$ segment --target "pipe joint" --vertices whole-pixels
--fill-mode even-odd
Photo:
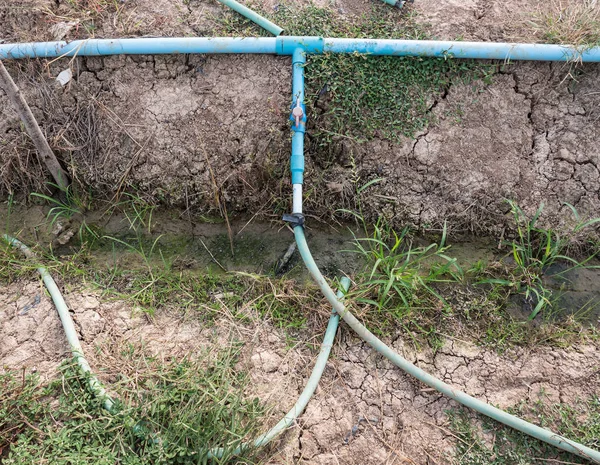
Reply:
[[[301,213],[293,213],[291,214],[284,214],[282,219],[284,220],[282,221],[289,223],[294,229],[297,225],[298,226],[304,227],[305,218],[303,214]]]
[[[323,37],[315,36],[301,36],[297,37],[291,36],[280,36],[276,38],[276,47],[278,55],[291,55],[298,56],[299,54],[293,53],[298,49],[303,52],[304,55],[309,54],[323,54],[325,46]]]

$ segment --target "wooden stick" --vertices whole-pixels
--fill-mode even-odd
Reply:
[[[69,185],[69,177],[61,166],[48,143],[28,105],[17,86],[0,60],[0,86],[8,96],[25,127],[35,146],[42,160],[52,175],[57,185],[62,191],[66,191]]]

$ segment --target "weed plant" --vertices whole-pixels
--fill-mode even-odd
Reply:
[[[446,233],[445,227],[439,243],[417,246],[407,227],[398,233],[381,219],[370,229],[358,214],[357,216],[363,224],[365,237],[354,236],[354,249],[345,251],[360,255],[365,264],[364,269],[355,276],[355,285],[347,296],[353,302],[362,306],[370,323],[382,330],[382,325],[393,323],[400,324],[409,335],[414,331],[434,338],[429,341],[434,341],[436,333],[435,322],[438,315],[451,310],[439,290],[440,285],[463,282],[463,271],[455,259],[447,256]]]
[[[66,222],[76,218],[81,219],[78,229],[78,237],[81,243],[85,242],[84,237],[96,239],[97,235],[94,229],[87,224],[84,217],[85,212],[91,207],[91,196],[80,193],[81,188],[77,188],[73,183],[64,190],[58,188],[55,184],[49,183],[50,188],[59,189],[59,193],[58,198],[52,197],[48,195],[34,192],[30,194],[32,197],[41,199],[52,205],[48,213],[50,227],[54,226],[62,221]]]
[[[504,244],[510,248],[510,256],[515,262],[508,279],[494,278],[481,280],[480,283],[485,283],[509,287],[515,292],[523,295],[525,304],[531,308],[529,319],[535,318],[540,312],[552,309],[554,304],[552,291],[546,285],[545,278],[549,276],[560,277],[575,269],[584,267],[595,268],[599,266],[590,265],[590,261],[599,254],[598,248],[580,262],[568,254],[580,233],[600,222],[600,217],[584,221],[572,205],[566,204],[573,214],[576,223],[565,233],[537,226],[543,210],[543,203],[530,219],[514,201],[508,201],[515,224],[516,232],[516,238]],[[561,270],[552,272],[551,267],[561,263]]]

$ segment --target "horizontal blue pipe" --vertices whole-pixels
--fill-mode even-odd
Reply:
[[[176,54],[187,54],[191,53],[200,54],[277,54],[276,38],[220,38],[190,37],[188,38],[149,38],[127,39],[91,39],[69,42],[65,41],[11,44],[0,44],[0,59],[41,58],[65,56],[96,56],[129,54],[133,55]]]
[[[571,61],[578,60],[586,62],[600,62],[600,46],[581,51],[569,46],[546,44],[526,44],[483,42],[441,41],[421,40],[363,39],[324,39],[324,52],[335,53],[356,53],[377,55],[398,56],[450,57],[469,59],[486,59],[544,61]]]
[[[387,39],[343,39],[312,37],[281,36],[276,38],[204,38],[200,37],[182,38],[97,39],[69,42],[49,42],[10,44],[0,44],[0,59],[69,56],[90,56],[128,54],[153,54],[204,53],[217,54],[242,53],[291,55],[300,46],[307,54],[332,53],[358,53],[378,55],[403,56],[442,57],[452,56],[457,58],[515,60],[600,62],[600,46],[584,50],[561,45],[539,44],[520,44],[481,42],[395,40]]]

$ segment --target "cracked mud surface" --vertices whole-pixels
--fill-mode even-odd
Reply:
[[[263,56],[216,56],[150,57],[77,58],[74,81],[64,90],[55,88],[52,78],[68,65],[65,60],[52,63],[49,72],[38,63],[8,63],[59,155],[77,167],[77,176],[110,197],[123,180],[165,203],[202,213],[215,207],[211,168],[230,212],[259,212],[275,198],[288,199],[287,164],[290,150],[288,121],[290,58]],[[439,225],[446,219],[453,230],[498,233],[505,226],[507,206],[502,201],[509,196],[529,213],[545,202],[545,222],[556,226],[568,215],[562,202],[572,203],[584,217],[600,211],[600,115],[599,66],[590,64],[574,68],[566,64],[523,63],[507,66],[487,83],[458,84],[448,89],[431,107],[435,122],[425,131],[399,143],[378,139],[351,147],[360,179],[384,178],[371,188],[362,206],[369,220],[385,214],[394,224]],[[140,0],[124,3],[122,12],[96,24],[95,37],[124,36],[206,34],[221,7],[210,2],[167,0],[152,2]],[[504,25],[525,23],[507,20],[516,14],[513,3],[492,1],[434,2],[424,0],[413,6],[422,20],[429,23],[434,36],[483,40],[510,40],[517,33]],[[8,2],[0,2],[1,38],[23,41],[25,35],[34,33],[37,40],[52,38],[47,17],[66,15],[65,3],[35,0],[18,10]],[[308,152],[306,182],[316,186],[313,213],[323,217],[331,215],[329,205],[339,204],[339,194],[326,187],[341,185],[354,174],[345,156],[326,169],[320,165],[317,154]],[[14,152],[5,151],[2,166],[3,179],[17,179],[16,185],[0,185],[1,193],[11,189],[22,190],[25,184],[42,173],[32,156],[19,163]],[[0,94],[0,141],[19,143],[23,151],[31,150],[21,136],[19,124],[5,97]],[[95,126],[97,135],[91,143],[82,144],[86,137],[66,123],[76,114],[78,124]],[[368,7],[368,2],[356,0],[338,5],[339,15],[353,15]],[[519,15],[535,12],[538,2],[519,3]],[[83,29],[71,28],[66,39],[85,37]],[[64,112],[42,111],[44,98]],[[520,30],[526,40],[537,40],[532,31]]]
[[[446,410],[456,408],[457,404],[416,381],[377,355],[363,342],[357,339],[342,325],[326,370],[316,394],[297,424],[274,443],[265,456],[265,464],[360,464],[371,463],[394,464],[452,464],[453,436],[448,432]],[[289,348],[284,334],[266,322],[259,321],[245,326],[233,325],[226,318],[210,328],[175,313],[159,313],[152,322],[144,316],[135,316],[124,302],[103,299],[96,292],[83,289],[64,289],[64,296],[71,310],[86,354],[93,368],[108,386],[118,373],[119,357],[117,348],[128,343],[143,342],[148,350],[166,358],[192,354],[209,345],[234,339],[245,342],[241,364],[250,371],[252,382],[250,390],[274,407],[268,424],[274,424],[294,403],[311,371],[316,353],[302,344]],[[511,407],[523,400],[535,401],[542,390],[550,402],[573,403],[576,399],[598,395],[600,372],[598,365],[598,346],[582,345],[564,349],[512,350],[502,355],[451,339],[435,354],[428,350],[416,351],[399,339],[388,342],[407,359],[432,374],[478,398],[503,408]],[[0,368],[36,370],[44,377],[53,375],[61,360],[68,356],[68,348],[55,310],[38,280],[23,280],[5,287],[0,292]],[[325,322],[310,341],[320,342]]]

